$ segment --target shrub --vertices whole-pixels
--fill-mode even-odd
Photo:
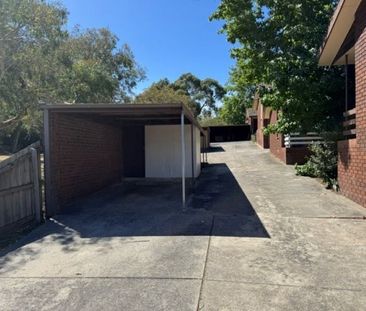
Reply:
[[[335,142],[326,141],[322,143],[312,144],[309,148],[312,153],[307,162],[303,165],[297,165],[295,167],[297,175],[307,176],[314,177],[319,177],[326,184],[327,188],[338,187],[337,182],[337,146]]]
[[[296,173],[297,175],[313,177],[317,177],[316,170],[313,163],[309,161],[304,164],[305,165],[300,165],[296,164],[295,167]]]

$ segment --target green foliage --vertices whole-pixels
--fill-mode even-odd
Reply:
[[[223,107],[220,109],[219,114],[222,119],[225,120],[226,123],[235,125],[238,124],[243,124],[245,123],[246,113],[246,109],[245,102],[240,100],[242,99],[241,98],[237,96],[226,96],[223,101]]]
[[[190,73],[187,73],[182,75],[173,83],[173,87],[177,90],[179,90],[191,98],[195,106],[193,112],[195,116],[208,117],[217,112],[217,102],[222,100],[226,92],[225,88],[221,86],[219,82],[213,79],[209,78],[202,80]]]
[[[181,91],[175,89],[166,78],[153,84],[142,93],[136,97],[134,102],[138,104],[175,104],[182,103],[191,108],[194,109],[195,105],[191,98]]]
[[[298,175],[314,177],[318,177],[322,179],[326,184],[328,188],[330,188],[337,185],[337,152],[336,143],[328,141],[320,144],[312,144],[309,148],[312,153],[307,162],[303,165],[296,165],[295,169]]]
[[[288,132],[296,129],[301,131],[316,130],[332,130],[337,125],[341,115],[344,85],[341,69],[336,67],[328,68],[318,66],[318,52],[326,33],[330,18],[337,1],[331,0],[296,0],[292,1],[276,0],[222,0],[216,12],[210,18],[225,21],[222,31],[235,46],[232,50],[232,56],[236,61],[236,65],[231,72],[231,80],[233,85],[238,92],[257,86],[264,105],[272,107],[275,111],[283,111],[278,124],[271,127],[270,132]]]
[[[7,141],[7,137],[11,137],[14,152],[21,145],[18,141],[28,141],[23,137],[31,137],[38,136],[42,125],[39,107],[41,103],[52,103],[67,102],[71,103],[90,102],[118,102],[125,101],[131,94],[133,88],[144,76],[144,72],[136,63],[132,53],[128,46],[117,47],[118,40],[109,30],[105,29],[69,32],[65,30],[67,19],[67,11],[61,5],[40,0],[1,0],[0,5],[0,125],[2,141]]]
[[[98,103],[123,102],[128,101],[132,90],[140,80],[144,78],[144,71],[136,64],[132,52],[128,46],[124,44],[121,48],[117,48],[118,38],[107,29],[102,28],[100,29],[90,29],[82,33],[77,29],[71,34],[57,52],[57,59],[62,67],[60,74],[57,78],[60,86],[58,96],[69,102],[78,103]]]
[[[201,126],[205,127],[214,126],[227,125],[227,123],[220,117],[205,117],[207,118],[203,118],[199,121]]]
[[[317,171],[313,162],[309,161],[302,165],[295,164],[296,175],[312,177],[318,177],[317,172]]]
[[[224,123],[235,125],[244,124],[246,117],[246,108],[251,107],[252,105],[254,93],[255,89],[251,88],[248,88],[244,91],[238,92],[240,91],[235,91],[235,87],[229,85],[227,95],[223,99],[223,106],[220,108],[219,113],[220,118],[226,122]]]
[[[265,135],[269,135],[272,133],[283,133],[285,134],[290,133],[296,130],[305,133],[308,131],[303,128],[299,127],[299,126],[298,122],[294,121],[293,121],[286,116],[284,118],[282,111],[278,111],[277,113],[278,117],[278,121],[274,124],[268,124],[266,128],[263,129],[264,136]]]
[[[225,94],[225,89],[215,80],[209,78],[202,80],[189,73],[187,73],[180,76],[177,80],[172,83],[167,79],[163,79],[153,84],[141,94],[136,97],[135,102],[138,103],[183,103],[189,107],[197,118],[211,118],[213,114],[217,111],[217,102],[221,100]]]

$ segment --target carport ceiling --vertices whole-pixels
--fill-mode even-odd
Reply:
[[[56,104],[54,105],[44,105],[43,108],[52,112],[63,113],[71,113],[75,115],[85,116],[87,114],[91,116],[115,121],[127,126],[128,125],[161,124],[180,124],[181,120],[181,115],[183,112],[185,119],[185,123],[191,123],[197,126],[202,131],[201,127],[189,109],[183,104],[71,104]]]

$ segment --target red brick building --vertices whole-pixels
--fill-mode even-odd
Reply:
[[[270,113],[271,109],[269,107],[265,107],[261,102],[261,100],[257,94],[253,102],[253,109],[257,112],[256,125],[257,126],[256,133],[256,141],[258,145],[262,148],[266,149],[270,148],[269,137],[270,136],[264,135],[263,129],[269,124],[270,120]]]
[[[310,156],[310,152],[307,145],[303,145],[304,141],[296,145],[290,147],[285,145],[285,135],[281,134],[270,134],[269,137],[270,152],[284,163],[289,165],[300,164],[304,164],[306,161],[308,156]],[[275,111],[270,111],[270,124],[275,124],[278,119],[278,113]],[[313,138],[315,136],[310,136]]]
[[[257,129],[258,127],[257,112],[254,108],[246,108],[246,124],[250,125],[251,135],[256,135]]]
[[[319,64],[323,66],[343,65],[345,69],[345,80],[346,86],[344,116],[344,139],[338,142],[338,179],[341,193],[360,204],[366,207],[366,0],[341,0],[338,5],[331,20],[328,32],[322,47],[320,55]]]
[[[306,160],[307,156],[309,156],[310,152],[307,145],[298,144],[291,147],[285,147],[285,136],[282,134],[276,134],[264,135],[263,129],[270,124],[275,124],[278,119],[278,113],[269,107],[265,107],[261,102],[260,98],[256,95],[254,99],[252,108],[247,116],[247,122],[251,125],[252,129],[255,134],[257,144],[262,148],[269,149],[272,154],[284,163],[289,165],[298,164],[303,164]],[[256,114],[253,113],[254,110]]]

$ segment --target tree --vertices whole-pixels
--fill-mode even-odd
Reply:
[[[229,91],[228,94],[224,97],[223,101],[223,105],[219,111],[219,116],[225,123],[237,125],[245,123],[246,113],[246,108],[250,107],[252,106],[253,98],[255,92],[255,88],[248,87],[247,89],[240,91],[240,92],[236,90],[235,86],[228,86]]]
[[[195,108],[195,105],[191,98],[185,94],[181,91],[174,88],[170,83],[168,79],[163,79],[153,84],[139,95],[135,98],[135,103],[140,104],[175,104],[182,103],[191,108]]]
[[[227,37],[230,42],[235,43],[236,47],[232,49],[232,55],[236,60],[236,65],[231,74],[231,79],[237,91],[243,90],[257,86],[264,105],[269,106],[282,111],[281,117],[277,124],[269,129],[275,132],[288,132],[295,129],[304,131],[328,129],[335,126],[340,115],[344,86],[342,74],[339,68],[327,68],[319,67],[317,63],[318,52],[326,33],[330,17],[333,11],[336,1],[330,0],[296,0],[292,1],[274,0],[222,0],[216,12],[210,18],[225,21],[222,31]]]
[[[209,78],[202,80],[196,77],[191,72],[180,76],[177,80],[172,83],[166,78],[154,83],[140,95],[136,97],[135,103],[183,103],[190,108],[195,117],[200,118],[210,118],[214,112],[217,112],[217,102],[222,99],[226,92],[224,88],[215,80]]]
[[[202,80],[190,73],[187,73],[182,75],[173,83],[173,87],[177,90],[181,90],[188,96],[192,99],[195,105],[193,112],[196,116],[210,116],[217,111],[217,102],[222,99],[226,92],[225,88],[221,86],[219,82],[213,79],[209,78]]]
[[[13,133],[13,151],[17,150],[17,145],[22,129],[40,127],[38,107],[39,99],[48,100],[52,97],[54,75],[52,71],[54,52],[66,35],[62,28],[66,21],[66,10],[58,5],[49,5],[41,1],[19,1],[5,0],[0,2],[0,111],[0,127],[3,135],[5,131]]]
[[[71,34],[57,52],[57,58],[63,69],[57,78],[59,89],[58,97],[63,98],[68,102],[79,103],[100,103],[121,102],[128,101],[132,93],[132,89],[145,77],[144,72],[136,63],[131,49],[125,44],[121,48],[117,48],[118,38],[107,29],[104,28],[100,29],[91,29],[81,32],[78,29]]]
[[[246,115],[246,107],[245,103],[240,96],[240,95],[235,94],[231,94],[228,96],[224,97],[223,103],[223,107],[219,110],[219,114],[222,119],[228,124],[234,124],[232,125],[240,124],[244,124]]]
[[[202,118],[199,123],[200,123],[201,126],[205,127],[216,126],[220,126],[228,124],[219,116],[214,116],[216,117],[212,117]]]
[[[67,11],[61,5],[40,0],[2,0],[0,6],[0,139],[13,141],[13,151],[17,151],[19,139],[29,142],[25,137],[39,136],[40,129],[42,125],[41,119],[40,104],[64,102],[74,103],[87,102],[121,102],[130,96],[133,88],[144,76],[143,70],[136,64],[132,53],[128,46],[117,49],[118,39],[108,30],[104,29],[70,33],[64,30],[67,19]]]

